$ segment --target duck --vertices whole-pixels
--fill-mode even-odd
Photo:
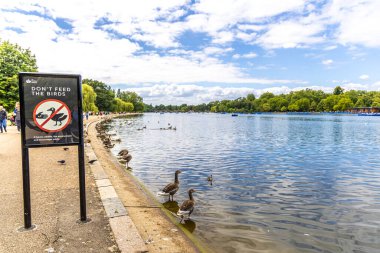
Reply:
[[[69,116],[62,113],[58,113],[56,114],[50,119],[56,122],[55,126],[57,126],[57,125],[59,121],[60,125],[62,125],[62,121],[66,119]],[[51,111],[51,115],[54,114],[55,110],[55,109],[56,108],[52,107],[46,111]]]
[[[213,179],[212,175],[211,175],[207,177],[207,181],[212,185],[213,181]]]
[[[181,172],[180,170],[176,170],[175,173],[175,178],[174,183],[170,183],[163,188],[162,191],[157,193],[157,195],[162,196],[169,196],[169,202],[170,200],[170,196],[172,197],[172,201],[174,201],[174,194],[178,191],[179,187],[178,173],[179,175]]]
[[[189,199],[184,201],[181,205],[178,212],[177,211],[177,215],[181,217],[181,223],[185,215],[186,216],[190,219],[190,216],[194,209],[195,203],[195,201],[192,194],[197,191],[193,190],[195,189],[189,189],[188,191]]]

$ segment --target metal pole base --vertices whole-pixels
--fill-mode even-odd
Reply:
[[[83,220],[77,220],[77,223],[80,224],[88,223],[92,221],[91,219],[87,217],[87,219],[82,221]]]
[[[37,226],[35,225],[33,225],[29,228],[25,228],[24,226],[17,229],[17,232],[28,232],[33,231],[37,229]]]

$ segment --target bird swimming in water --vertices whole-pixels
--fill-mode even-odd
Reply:
[[[66,151],[70,149],[68,147],[64,147],[63,150]]]
[[[178,169],[175,173],[175,178],[174,183],[170,183],[163,188],[162,191],[157,193],[157,195],[162,196],[169,196],[169,202],[170,200],[170,196],[172,197],[172,201],[174,201],[174,194],[178,191],[179,187],[178,173],[179,174],[182,172],[179,170]]]
[[[92,164],[97,161],[97,159],[93,159],[88,162],[88,163]]]
[[[194,193],[192,192],[197,192],[193,189],[190,189],[189,191],[188,189],[189,199],[184,201],[181,205],[178,212],[177,211],[177,215],[181,217],[181,223],[183,219],[185,215],[186,216],[190,219],[190,216],[194,209],[195,203],[195,201],[192,194]]]
[[[58,113],[56,114],[50,119],[56,122],[55,126],[57,126],[57,125],[59,121],[60,125],[62,125],[62,121],[66,119],[69,116],[62,113]],[[51,111],[51,115],[55,113],[55,109],[56,108],[52,107],[46,111]]]
[[[65,160],[58,160],[57,162],[61,164],[62,165],[66,164],[65,163]]]
[[[210,184],[211,186],[213,182],[213,178],[212,175],[211,175],[207,177],[207,180]]]

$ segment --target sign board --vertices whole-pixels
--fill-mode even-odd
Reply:
[[[81,94],[80,85],[80,75],[63,75],[32,73],[20,73],[20,87],[21,113],[22,123],[25,128],[25,136],[23,136],[24,145],[27,147],[63,145],[79,144],[79,132],[80,125],[79,123]]]
[[[54,74],[32,73],[19,73],[19,87],[21,126],[22,148],[22,162],[24,213],[24,227],[27,231],[33,228],[31,217],[31,204],[29,162],[29,148],[37,148],[42,147],[74,145],[78,146],[79,183],[80,201],[80,219],[83,223],[88,221],[86,211],[85,175],[84,154],[83,127],[82,102],[81,85],[81,75],[75,75]]]

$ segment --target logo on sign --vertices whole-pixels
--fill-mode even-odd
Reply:
[[[35,108],[33,114],[33,118],[35,123],[37,127],[46,132],[57,132],[61,131],[67,127],[71,120],[71,112],[67,105],[63,102],[59,100],[53,99],[48,99],[40,102]]]
[[[31,83],[36,84],[37,82],[37,80],[33,79],[28,79],[27,78],[26,83],[30,84]]]

